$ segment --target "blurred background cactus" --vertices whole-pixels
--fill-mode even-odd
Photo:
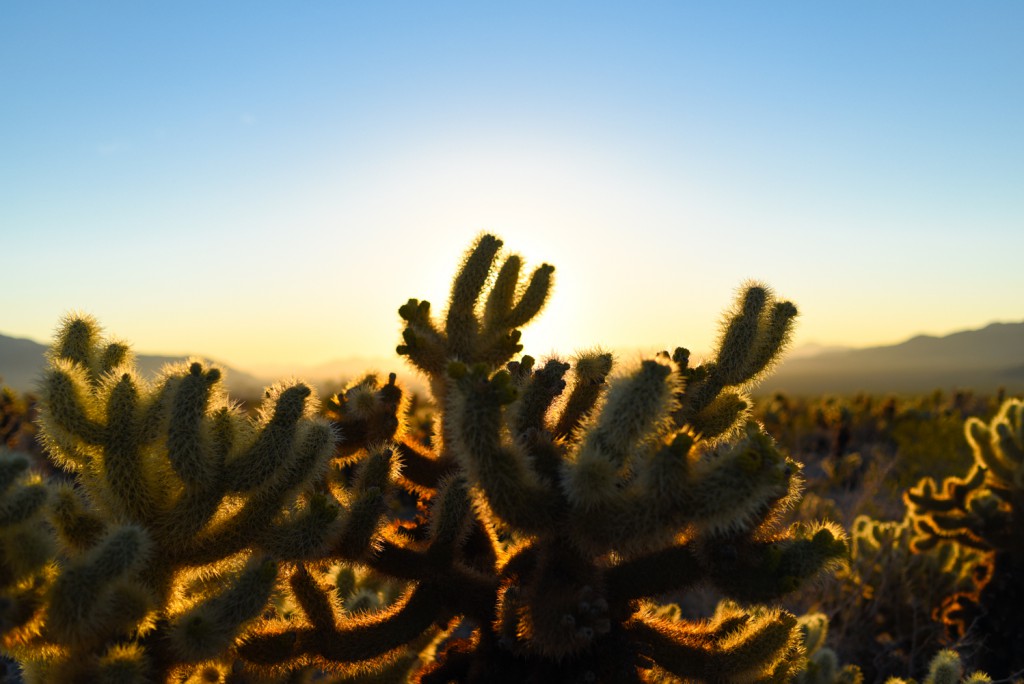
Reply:
[[[951,650],[943,650],[936,654],[930,662],[927,673],[922,681],[922,684],[989,684],[993,681],[986,673],[978,671],[965,674],[963,663],[958,653]],[[903,679],[895,677],[889,680],[887,684],[915,684],[916,680],[912,679]]]
[[[802,670],[797,672],[794,681],[798,684],[862,684],[864,678],[860,668],[855,665],[841,665],[839,657],[834,650],[826,646],[829,623],[827,616],[822,613],[813,613],[799,617],[799,623],[807,660]]]
[[[815,587],[800,597],[830,617],[830,647],[841,661],[859,665],[867,681],[883,681],[893,676],[910,677],[922,671],[938,649],[954,645],[970,649],[976,646],[975,640],[966,636],[965,616],[975,603],[991,572],[991,555],[945,541],[925,551],[916,551],[911,547],[915,532],[910,521],[881,521],[859,515],[850,529],[851,551],[849,564],[839,569],[835,581]]]
[[[933,478],[926,478],[905,494],[912,511],[917,534],[913,543],[918,550],[927,550],[946,539],[969,548],[992,552],[992,577],[980,594],[977,611],[970,625],[979,642],[976,660],[986,671],[997,674],[1024,671],[1024,617],[1019,609],[1024,603],[1024,400],[1007,399],[990,423],[972,417],[965,423],[965,433],[974,455],[974,464],[963,478],[946,478],[940,487]]]
[[[32,639],[39,629],[45,604],[46,594],[53,579],[52,565],[57,548],[46,526],[45,518],[48,489],[38,474],[29,472],[30,459],[27,455],[0,448],[0,643],[8,652]]]

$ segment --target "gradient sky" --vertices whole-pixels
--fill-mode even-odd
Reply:
[[[46,341],[64,311],[84,309],[144,353],[202,353],[243,368],[315,364],[337,357],[390,355],[399,337],[398,306],[411,296],[443,304],[457,258],[480,231],[494,231],[532,264],[555,263],[558,286],[542,321],[524,333],[527,350],[539,354],[591,346],[709,348],[715,336],[720,313],[744,279],[763,279],[802,309],[796,342],[864,346],[1024,319],[1024,2],[965,1],[618,3],[62,2],[8,0],[0,4],[0,220],[5,288],[0,333]]]

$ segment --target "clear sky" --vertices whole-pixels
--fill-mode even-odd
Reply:
[[[244,368],[391,354],[399,336],[398,306],[411,296],[442,304],[456,260],[479,231],[494,231],[531,264],[555,263],[558,286],[542,321],[524,334],[528,350],[540,354],[589,346],[709,348],[734,289],[749,277],[764,280],[802,309],[797,342],[862,346],[1024,318],[1024,2],[863,1],[853,2],[254,2],[60,2],[8,0],[0,3],[0,212],[4,286],[0,333],[47,340],[63,311],[83,309],[145,353],[203,353]]]

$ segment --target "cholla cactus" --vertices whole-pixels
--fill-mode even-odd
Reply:
[[[973,450],[975,463],[965,478],[946,478],[941,488],[929,477],[906,493],[907,502],[911,506],[918,535],[914,541],[916,549],[928,549],[943,540],[952,540],[965,546],[993,552],[993,576],[980,594],[980,614],[975,618],[974,629],[985,636],[977,660],[986,670],[997,673],[1009,673],[1024,668],[1024,651],[1019,647],[1024,641],[1024,620],[1018,607],[1024,604],[1024,400],[1010,399],[1004,402],[999,411],[989,424],[975,418],[968,419],[965,426],[967,439]]]
[[[787,338],[796,312],[792,304],[775,300],[765,286],[750,284],[727,319],[714,361],[691,368],[686,349],[648,361],[609,382],[613,358],[602,352],[583,353],[570,364],[554,358],[540,365],[530,356],[511,361],[521,348],[519,329],[539,312],[547,297],[554,269],[544,264],[523,282],[521,258],[512,255],[497,264],[501,241],[484,235],[465,257],[443,319],[434,319],[428,303],[412,299],[399,310],[407,324],[398,350],[427,375],[442,415],[431,447],[400,437],[401,483],[427,503],[417,524],[385,535],[361,561],[383,575],[417,581],[414,598],[396,613],[460,628],[463,638],[449,638],[435,661],[416,675],[420,681],[641,681],[659,671],[678,678],[759,681],[791,673],[802,657],[796,617],[774,610],[733,607],[707,624],[659,618],[647,605],[647,598],[708,581],[742,602],[767,602],[790,591],[846,554],[842,531],[825,524],[782,530],[777,517],[798,496],[798,469],[756,424],[744,421],[748,402],[743,392],[772,364]],[[241,650],[244,657],[268,663],[283,654],[299,655],[294,638],[254,638]],[[349,408],[359,403],[346,395],[336,405]],[[359,428],[373,431],[370,411]],[[327,658],[343,656],[341,643]]]
[[[975,464],[964,479],[950,478],[944,481],[941,493],[933,479],[927,478],[906,493],[906,498],[914,511],[916,525],[920,533],[915,543],[917,548],[926,548],[941,539],[952,539],[968,546],[985,550],[1010,550],[1018,547],[1024,554],[1024,400],[1010,399],[1003,404],[998,413],[988,425],[976,418],[969,419],[965,426],[966,437],[974,452]]]
[[[27,455],[8,451],[0,446],[0,646],[6,650],[16,649],[36,636],[41,624],[46,593],[53,578],[53,562],[57,548],[45,525],[45,506],[48,495],[47,487],[38,475],[29,472],[30,461]]]
[[[0,384],[0,447],[5,447],[17,451],[25,451],[34,446],[35,428],[32,422],[34,411],[31,400]]]
[[[50,516],[60,548],[39,624],[32,633],[5,647],[22,664],[28,681],[49,682],[101,681],[152,682],[195,675],[216,682],[232,668],[234,642],[247,625],[263,613],[283,565],[323,555],[331,542],[357,524],[330,495],[312,493],[308,486],[322,474],[336,439],[331,424],[315,417],[316,399],[302,383],[284,384],[269,389],[259,417],[253,422],[227,401],[221,386],[221,372],[196,361],[167,368],[158,382],[148,383],[136,374],[126,344],[103,340],[93,319],[74,315],[60,329],[42,384],[43,401],[42,432],[52,458],[75,477],[75,483],[53,486]]]
[[[964,668],[959,655],[953,650],[942,650],[931,661],[927,675],[921,684],[990,684],[993,680],[983,672],[974,672],[968,676],[964,676]],[[916,684],[915,680],[907,680],[894,677],[887,680],[886,684]]]
[[[863,684],[863,674],[857,666],[853,665],[840,666],[838,657],[835,651],[825,645],[829,624],[827,616],[822,613],[812,613],[799,618],[800,625],[807,662],[803,669],[797,673],[794,679],[795,684]]]
[[[946,540],[925,551],[912,551],[914,529],[910,518],[899,521],[881,521],[858,515],[850,529],[851,549],[849,565],[838,571],[836,581],[823,588],[819,607],[832,615],[831,626],[837,651],[844,660],[861,664],[869,681],[878,681],[892,674],[913,672],[923,668],[935,650],[961,639],[970,621],[969,615],[991,573],[991,555]]]

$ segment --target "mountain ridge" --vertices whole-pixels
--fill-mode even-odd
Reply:
[[[943,389],[969,389],[980,392],[993,392],[1001,388],[1011,392],[1024,392],[1024,322],[995,322],[978,329],[958,331],[944,336],[916,335],[898,344],[862,348],[825,351],[815,355],[783,360],[772,375],[757,388],[757,394],[780,391],[796,394],[850,394],[862,391],[873,393],[917,393]]]
[[[862,348],[828,347],[809,345],[807,350],[795,350],[793,356],[782,361],[771,375],[755,389],[758,395],[775,392],[810,395],[827,394],[851,394],[861,391],[875,393],[917,393],[943,389],[970,389],[980,392],[993,392],[1000,388],[1016,393],[1024,391],[1024,326],[1023,322],[993,322],[979,329],[958,331],[944,336],[916,335],[900,343]],[[241,398],[261,396],[264,387],[283,377],[302,377],[322,390],[337,390],[342,382],[372,370],[383,372],[395,371],[412,390],[423,391],[423,381],[400,359],[351,357],[293,369],[284,373],[251,373],[214,360],[225,372],[225,380],[229,393]],[[29,339],[0,334],[0,382],[20,391],[32,391],[44,366],[47,346]],[[136,354],[137,363],[144,375],[155,376],[165,364],[183,361],[185,356]],[[618,358],[627,359],[632,355],[622,352]]]

